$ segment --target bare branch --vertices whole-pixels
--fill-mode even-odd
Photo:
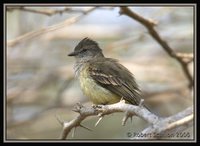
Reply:
[[[187,65],[188,63],[187,61],[186,63],[182,57],[182,56],[176,54],[173,50],[167,43],[159,34],[155,29],[154,27],[156,23],[154,21],[150,20],[149,20],[134,12],[129,9],[130,8],[124,7],[120,7],[120,12],[118,13],[128,16],[133,19],[139,22],[146,27],[149,32],[149,33],[163,48],[167,53],[170,56],[178,61],[181,66],[183,71],[189,82],[188,88],[192,88],[193,84],[193,80],[192,76],[191,76]]]
[[[50,26],[33,31],[27,33],[12,40],[8,40],[7,42],[7,46],[9,47],[13,47],[17,45],[22,42],[26,42],[28,40],[43,34],[60,29],[68,25],[70,25],[78,21],[82,18],[83,18],[84,15],[89,13],[93,11],[94,9],[95,11],[95,7],[94,7],[92,8],[91,8],[84,12],[85,13],[77,16],[75,16],[70,18],[62,22],[55,25]]]
[[[152,125],[143,130],[140,134],[141,135],[146,135],[142,137],[141,136],[137,136],[132,139],[153,139],[165,137],[166,138],[170,138],[170,137],[174,138],[177,136],[174,134],[179,133],[180,133],[188,128],[192,126],[193,120],[193,107],[190,107],[175,115],[165,118],[164,118],[155,125]]]
[[[128,104],[121,100],[121,101],[115,104],[109,105],[99,105],[95,107],[85,107],[79,104],[76,107],[74,111],[78,112],[79,114],[76,118],[69,122],[64,122],[63,125],[63,131],[61,135],[61,139],[65,139],[71,130],[76,127],[80,126],[82,121],[87,117],[91,116],[95,116],[101,114],[101,116],[106,115],[117,112],[123,112],[128,113],[133,115],[134,114],[140,117],[149,123],[153,124],[157,122],[159,119],[157,116],[150,112],[146,109],[144,107],[136,106]]]
[[[85,15],[85,11],[79,10],[75,10],[67,7],[63,9],[59,10],[51,9],[46,10],[32,9],[22,6],[15,6],[13,7],[7,7],[7,9],[5,10],[10,11],[19,10],[29,12],[40,14],[41,14],[45,15],[50,16],[58,14],[62,14],[68,12],[75,12],[84,13]]]
[[[185,110],[175,115],[169,117],[163,118],[157,116],[152,113],[142,106],[138,106],[127,104],[122,100],[119,102],[114,104],[108,105],[99,105],[91,107],[84,107],[83,105],[79,104],[76,106],[74,111],[78,112],[79,114],[77,117],[69,122],[64,122],[63,125],[63,130],[61,134],[61,139],[65,140],[70,131],[74,128],[79,127],[77,126],[82,127],[81,122],[86,118],[90,116],[96,116],[101,115],[101,117],[104,115],[108,115],[117,112],[124,112],[127,119],[128,115],[135,115],[143,119],[148,122],[151,125],[145,129],[140,133],[143,134],[147,134],[151,135],[143,138],[148,139],[157,138],[159,133],[159,135],[165,135],[174,131],[179,130],[179,132],[191,126],[190,122],[192,122],[193,118],[193,107],[188,108]],[[142,137],[134,137],[134,139],[139,139]],[[123,117],[122,123],[124,122],[124,118]],[[156,135],[152,134],[156,133]]]

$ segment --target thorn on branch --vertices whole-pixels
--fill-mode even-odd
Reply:
[[[123,97],[120,99],[120,103],[123,103],[124,105],[125,101]]]
[[[129,117],[132,123],[132,117],[136,114],[134,114],[127,112],[126,111],[125,115],[122,120],[122,126],[126,126],[125,125],[127,121]]]
[[[61,118],[61,117],[56,114],[55,115],[55,116],[58,122],[62,125],[64,124],[64,120],[62,119]]]
[[[100,117],[96,123],[95,124],[95,128],[103,118],[103,116],[100,116]]]
[[[80,124],[79,126],[89,131],[93,131],[91,129]]]
[[[144,99],[141,99],[139,105],[139,107],[142,107],[144,102]]]
[[[75,126],[72,132],[72,137],[73,139],[76,131],[76,128]]]

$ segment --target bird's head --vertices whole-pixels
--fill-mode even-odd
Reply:
[[[84,60],[88,60],[98,57],[103,57],[102,51],[98,45],[97,42],[94,41],[88,38],[85,38],[79,42],[72,53],[68,54],[68,56],[74,56],[76,59],[81,60],[79,59]]]

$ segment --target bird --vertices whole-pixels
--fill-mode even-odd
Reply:
[[[105,57],[102,51],[97,42],[87,37],[79,42],[74,49],[75,50],[67,55],[70,56],[74,56],[76,61],[74,65],[75,75],[78,79],[80,84],[81,89],[85,96],[89,98],[92,103],[98,105],[102,105],[113,104],[119,102],[122,98],[127,104],[139,105],[142,99],[142,95],[139,86],[136,82],[136,80],[134,76],[126,67],[119,63],[119,61],[115,59]]]

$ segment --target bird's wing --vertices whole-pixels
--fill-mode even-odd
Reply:
[[[89,69],[90,75],[96,82],[96,83],[112,92],[113,93],[123,98],[127,101],[135,105],[138,105],[140,102],[141,98],[140,91],[136,82],[131,72],[127,71],[129,70],[127,69],[116,61],[116,60],[108,58],[103,58],[106,60],[99,60],[91,62],[90,65]]]

